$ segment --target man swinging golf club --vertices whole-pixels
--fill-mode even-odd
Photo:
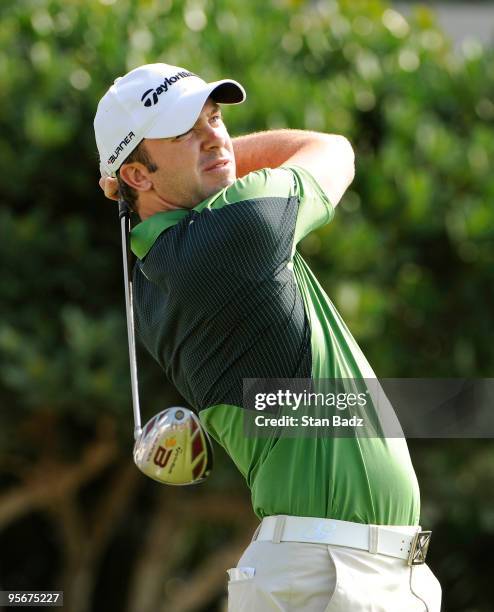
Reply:
[[[105,195],[114,199],[120,196],[142,221],[131,232],[131,248],[136,257],[130,299],[134,301],[136,334],[186,400],[198,412],[204,429],[226,450],[244,476],[251,491],[254,511],[262,521],[236,568],[229,570],[229,610],[233,612],[294,611],[440,611],[441,587],[424,561],[430,533],[421,531],[419,490],[405,439],[380,437],[288,436],[278,428],[269,436],[244,435],[243,379],[368,379],[376,377],[349,331],[296,248],[303,237],[332,219],[335,208],[354,176],[354,155],[350,143],[342,136],[295,130],[274,130],[231,139],[222,118],[220,104],[238,104],[245,100],[244,88],[232,79],[207,83],[186,69],[164,64],[141,66],[115,81],[99,103],[94,123]]]

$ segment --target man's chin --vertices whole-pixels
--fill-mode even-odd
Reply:
[[[231,185],[236,181],[235,177],[228,176],[216,181],[212,185],[205,188],[206,195],[202,198],[205,199],[227,187]]]

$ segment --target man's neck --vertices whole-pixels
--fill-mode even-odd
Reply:
[[[159,212],[168,212],[174,210],[186,209],[187,207],[175,205],[161,198],[152,198],[146,199],[140,198],[138,205],[138,212],[141,222]]]

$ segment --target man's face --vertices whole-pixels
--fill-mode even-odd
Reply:
[[[220,108],[210,97],[204,105],[200,115],[192,129],[179,137],[159,139],[144,139],[145,146],[158,170],[152,174],[153,187],[157,195],[175,206],[191,208],[206,198],[233,183],[236,178],[236,167],[231,139],[223,122]]]

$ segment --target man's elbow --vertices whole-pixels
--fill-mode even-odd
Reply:
[[[331,146],[331,160],[334,160],[336,155],[340,161],[341,165],[347,170],[348,184],[351,183],[355,175],[355,154],[352,146],[349,140],[344,135],[327,135],[332,139]]]
[[[355,176],[355,154],[352,146],[349,140],[342,136],[344,142],[345,156],[348,160],[347,162],[348,166],[348,185],[351,184]]]
[[[350,142],[346,137],[342,136],[340,137],[343,139],[344,145],[343,145],[346,150],[346,154],[348,157],[353,173],[354,176],[355,172],[355,155],[354,150]]]
[[[325,136],[327,145],[325,164],[326,168],[325,175],[325,185],[327,193],[332,201],[334,206],[338,203],[345,192],[352,182],[355,176],[355,154],[352,146],[349,140],[343,135],[330,134]]]

